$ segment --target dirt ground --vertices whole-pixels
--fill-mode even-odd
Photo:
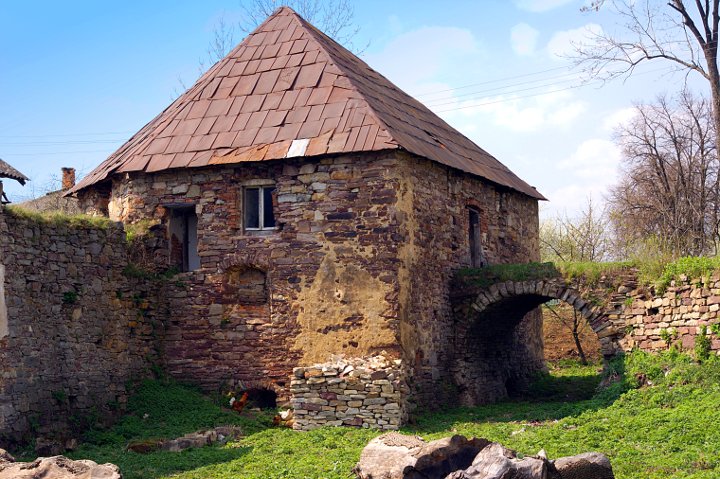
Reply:
[[[549,361],[556,361],[562,359],[575,359],[579,357],[572,335],[570,327],[563,324],[555,315],[543,308],[543,331],[544,337],[545,359]],[[601,359],[600,345],[596,335],[585,321],[581,319],[583,321],[580,336],[581,344],[588,360],[591,361]],[[564,303],[554,306],[554,308],[569,326],[572,321],[573,308],[568,305]]]

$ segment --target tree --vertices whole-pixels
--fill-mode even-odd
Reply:
[[[610,214],[616,237],[625,239],[625,249],[653,237],[662,249],[674,257],[717,253],[720,223],[720,166],[715,145],[716,134],[710,104],[703,98],[683,92],[674,99],[659,97],[655,103],[636,106],[636,115],[630,123],[618,129],[616,135],[623,152],[622,177],[618,184],[611,189],[608,199]]]
[[[689,74],[694,72],[702,76],[709,84],[712,102],[712,118],[715,131],[720,131],[720,75],[718,67],[718,27],[720,23],[719,0],[669,0],[665,3],[657,0],[593,0],[587,10],[595,10],[610,6],[624,21],[621,35],[604,32],[592,34],[590,44],[575,44],[576,63],[584,68],[591,76],[607,79],[631,75],[639,64],[650,61],[662,60]],[[720,139],[715,137],[715,148],[720,151]]]
[[[284,5],[292,8],[306,20],[312,23],[330,37],[353,50],[353,41],[361,29],[354,22],[354,5],[348,0],[247,0],[241,4],[243,16],[237,27],[228,23],[224,15],[219,18],[213,30],[213,38],[207,50],[207,59],[200,61],[200,67],[204,71],[209,61],[210,65],[225,57],[236,44],[236,33],[248,34],[252,31],[278,8]]]
[[[598,211],[590,198],[578,216],[571,218],[566,215],[559,215],[554,218],[543,221],[540,228],[540,236],[541,256],[544,261],[559,261],[563,262],[580,261],[603,261],[608,259],[610,255],[610,241],[608,235],[608,225],[604,211]]]
[[[554,218],[543,222],[540,229],[541,256],[544,261],[560,261],[564,262],[577,261],[604,261],[610,257],[610,240],[608,236],[608,224],[604,210],[598,211],[590,198],[578,216],[571,218],[566,215],[559,215]],[[560,307],[553,302],[545,303],[545,310],[550,312],[571,334],[582,364],[587,364],[587,357],[582,345],[581,337],[589,325],[574,307]]]
[[[354,6],[349,0],[247,0],[241,3],[241,8],[243,15],[241,21],[236,25],[229,23],[224,13],[216,22],[213,29],[213,36],[207,49],[205,57],[198,59],[198,76],[202,75],[208,68],[226,56],[237,44],[237,33],[247,34],[252,31],[278,8],[282,6],[288,6],[292,8],[306,20],[312,23],[326,34],[356,53],[361,53],[368,45],[360,49],[354,48],[353,41],[361,29],[354,22]],[[178,96],[189,87],[182,77],[178,77],[179,88],[174,88],[174,98]]]

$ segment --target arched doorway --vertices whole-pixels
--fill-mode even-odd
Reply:
[[[562,283],[539,280],[535,282],[507,282],[492,286],[478,295],[469,309],[469,313],[458,319],[455,328],[455,364],[453,375],[460,402],[465,405],[474,405],[492,402],[516,395],[526,389],[535,376],[545,368],[542,327],[543,319],[539,307],[552,299],[564,302],[576,311],[598,336],[602,353],[606,357],[614,355],[617,350],[618,336],[613,333],[606,318],[600,309],[584,299],[579,292]]]

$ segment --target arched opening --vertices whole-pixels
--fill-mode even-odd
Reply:
[[[493,402],[510,397],[515,397],[527,389],[538,372],[544,370],[544,358],[542,344],[542,317],[538,308],[544,301],[542,297],[535,295],[519,295],[489,304],[483,311],[473,315],[466,327],[459,327],[456,332],[459,340],[457,352],[460,356],[455,374],[455,379],[461,403],[465,405],[474,405]]]
[[[566,302],[557,299],[553,299],[542,305],[543,325],[543,336],[545,360],[550,363],[556,363],[564,361],[577,361],[584,365],[598,362],[602,360],[601,344],[597,335],[593,330],[586,318],[575,308]]]
[[[616,349],[618,338],[602,313],[593,305],[584,300],[577,291],[553,283],[539,282],[516,283],[506,282],[487,289],[477,296],[463,319],[458,320],[455,327],[456,347],[456,364],[453,372],[461,404],[476,405],[514,397],[525,396],[532,391],[530,387],[540,375],[547,379],[543,334],[543,313],[540,307],[553,300],[567,308],[573,318],[577,317],[579,324],[588,323],[588,334],[595,336],[599,350],[604,357],[612,356]],[[572,380],[565,379],[549,384],[572,386]]]

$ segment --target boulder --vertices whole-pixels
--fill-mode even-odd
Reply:
[[[554,461],[554,465],[561,479],[614,479],[614,475],[612,469],[609,459],[603,454],[595,452],[589,452],[574,456],[561,458]]]
[[[0,459],[0,479],[35,479],[39,478],[58,479],[123,479],[118,467],[112,464],[99,465],[95,462],[86,460],[74,461],[62,456],[55,456],[47,458],[39,458],[30,463],[19,463],[7,461],[3,462]]]
[[[472,462],[474,457],[490,442],[483,439],[474,438],[470,439],[458,435],[434,441],[428,443],[415,436],[408,436],[393,432],[374,438],[363,450],[360,460],[353,470],[359,479],[409,479],[442,478],[454,471],[468,467]]]
[[[455,472],[447,476],[447,479],[548,479],[548,464],[546,458],[526,456],[520,459],[515,452],[504,447],[497,443],[492,443],[481,451],[474,459],[471,466],[464,470]]]
[[[0,464],[5,463],[10,463],[15,462],[15,460],[13,456],[5,450],[0,448]]]

